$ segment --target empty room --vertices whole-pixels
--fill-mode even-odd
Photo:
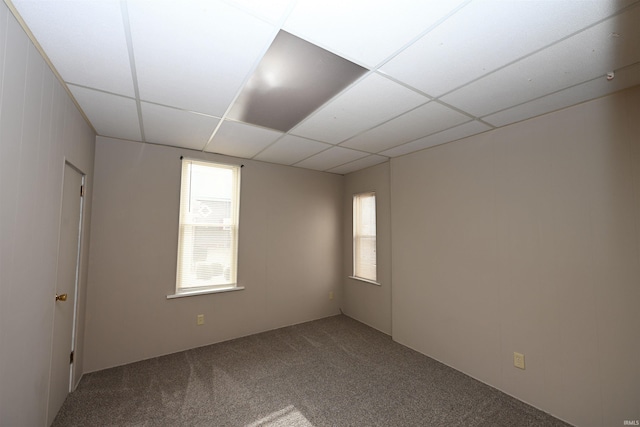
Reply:
[[[174,426],[640,426],[640,0],[487,0],[401,1],[328,0],[3,0],[0,4],[0,427],[119,425]]]

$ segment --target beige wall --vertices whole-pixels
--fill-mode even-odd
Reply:
[[[391,160],[393,256],[393,335],[394,339],[578,426],[622,425],[623,420],[640,420],[640,143],[640,87],[470,138]],[[526,371],[513,368],[513,351],[525,353]]]
[[[640,87],[454,143],[436,147],[343,177],[334,175],[243,160],[239,280],[245,291],[167,300],[174,286],[176,256],[180,155],[234,162],[229,158],[171,148],[98,138],[93,189],[94,135],[7,8],[0,2],[0,349],[0,425],[45,425],[46,417],[63,167],[67,159],[88,177],[82,248],[77,374],[113,366],[335,314],[340,306],[351,316],[393,336],[397,340],[578,426],[618,425],[640,418],[640,135]],[[378,257],[381,288],[344,278],[351,272],[351,193],[370,190],[378,192]],[[512,351],[524,352],[528,369],[521,371],[512,366]],[[205,325],[196,327],[196,314],[205,314]]]
[[[87,175],[87,195],[91,194],[95,136],[4,3],[0,2],[0,426],[41,426],[46,424],[46,418],[53,324],[58,242],[64,164],[66,159]],[[91,210],[90,197],[86,197],[79,295],[79,335],[82,336]],[[75,366],[78,380],[83,368],[80,361]],[[83,343],[81,338],[75,351],[82,355]]]
[[[98,137],[96,147],[94,209],[91,246],[85,366],[88,372],[332,315],[338,314],[338,299],[329,300],[329,291],[337,293],[342,279],[341,232],[343,176],[336,175],[155,145],[135,143]],[[233,163],[242,162],[238,280],[246,290],[166,300],[166,296],[175,290],[181,155]],[[204,313],[205,325],[197,326],[195,317]]]
[[[343,286],[343,310],[345,314],[387,334],[391,334],[391,230],[390,171],[388,162],[352,173],[345,176],[343,234],[344,275]],[[376,191],[377,237],[377,275],[380,286],[347,277],[353,274],[353,207],[352,200],[353,194],[371,191]]]

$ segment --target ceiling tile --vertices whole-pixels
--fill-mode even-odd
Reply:
[[[280,137],[283,133],[264,128],[254,126],[236,122],[225,120],[216,133],[212,141],[205,149],[205,151],[217,153],[232,156],[247,158],[251,158]]]
[[[141,141],[141,134],[136,101],[133,99],[76,86],[69,84],[69,88],[75,98],[95,129],[98,135],[130,140]]]
[[[361,158],[368,156],[369,154],[340,147],[332,147],[327,150],[315,155],[294,165],[299,167],[317,170],[326,170],[331,169]]]
[[[368,0],[351,0],[347,1],[329,0],[300,0],[288,18],[283,28],[288,31],[340,55],[372,68],[393,54],[425,30],[456,8],[463,0],[420,1],[402,0],[391,2],[372,2]]]
[[[428,101],[428,98],[410,90],[405,87],[375,73],[367,76],[339,95],[291,131],[292,134],[335,144],[339,143],[361,132],[386,121]]]
[[[492,129],[490,126],[477,121],[472,121],[438,133],[385,151],[379,154],[391,157],[395,157],[407,154],[416,151],[438,145],[457,140]]]
[[[291,135],[286,135],[257,155],[253,159],[275,163],[290,165],[300,161],[331,147],[325,143],[315,141],[304,138]]]
[[[599,97],[636,85],[640,84],[640,62],[616,72],[614,80],[609,81],[604,77],[599,77],[584,83],[537,99],[483,118],[483,120],[495,126],[503,126],[576,104]]]
[[[220,119],[213,117],[200,114],[142,102],[141,105],[145,138],[147,142],[199,150],[203,149],[218,123]]]
[[[575,2],[571,1],[521,1],[485,0],[469,4],[382,67],[382,71],[432,96],[440,96],[496,69],[582,29],[610,15],[632,1],[614,2],[595,0]]]
[[[296,2],[293,0],[271,0],[267,1],[261,0],[228,0],[228,2],[246,11],[264,19],[273,24],[280,25],[289,11],[291,4]]]
[[[280,31],[234,102],[226,117],[231,119],[286,132],[365,74],[367,69],[293,35],[285,31]]]
[[[130,1],[128,6],[135,59],[141,99],[217,116],[222,116],[261,56],[266,50],[276,34],[276,28],[245,12],[221,2],[197,0],[183,1]]]
[[[640,25],[640,7],[636,7],[614,18],[605,21],[583,32],[538,53],[515,63],[443,97],[443,101],[479,117],[495,112],[606,74],[606,72],[640,61]]]
[[[130,96],[134,96],[133,82],[121,11],[119,2],[113,1],[34,1],[14,0],[14,4],[57,70],[66,82],[95,88],[114,93]]]
[[[5,0],[9,5],[14,4],[100,135],[184,147],[345,174],[385,159],[462,138],[612,93],[640,83],[640,0],[465,0],[374,2],[362,0],[152,0]],[[288,135],[232,118],[231,102],[238,97],[281,27],[292,34],[366,68],[367,74],[306,116]],[[4,44],[0,34],[0,66],[10,61],[1,54]],[[615,69],[616,79],[606,82],[605,73]],[[5,25],[11,18],[6,8],[1,8]]]
[[[382,163],[389,160],[388,157],[377,155],[371,155],[335,168],[328,170],[328,172],[340,174],[345,174],[349,173],[372,166]]]
[[[373,153],[379,152],[412,140],[432,134],[471,120],[471,118],[436,102],[430,102],[405,114],[348,140],[340,145],[344,147],[357,149]]]

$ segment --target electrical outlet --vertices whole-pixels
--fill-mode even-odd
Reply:
[[[203,325],[204,323],[204,316],[203,314],[199,314],[198,316],[197,314],[197,325]]]
[[[329,293],[329,300],[333,300],[334,298],[334,293],[335,292],[331,291]]]
[[[525,355],[517,352],[514,352],[514,366],[520,369],[524,370],[525,368]]]

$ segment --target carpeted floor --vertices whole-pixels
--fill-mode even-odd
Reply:
[[[345,316],[341,315],[144,361],[85,375],[76,391],[70,394],[54,422],[54,426],[380,426],[568,426],[558,420],[442,364],[392,341],[390,337]]]

